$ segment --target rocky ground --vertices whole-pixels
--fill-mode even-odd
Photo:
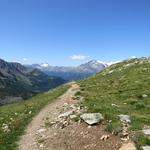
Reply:
[[[119,115],[123,127],[121,132],[121,137],[114,135],[114,133],[110,133],[105,131],[106,126],[103,120],[103,115],[98,113],[94,114],[85,114],[86,109],[78,105],[83,99],[82,97],[74,97],[75,93],[79,91],[80,89],[76,83],[72,82],[71,87],[65,94],[60,97],[54,102],[50,104],[39,113],[32,121],[26,130],[26,134],[22,136],[19,145],[19,150],[101,150],[136,150],[134,143],[130,142],[129,136],[128,129],[130,121],[130,117],[125,115]]]

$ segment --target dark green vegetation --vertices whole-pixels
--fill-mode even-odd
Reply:
[[[0,59],[0,104],[4,104],[14,102],[19,100],[26,99],[40,92],[42,92],[56,87],[59,85],[64,83],[65,82],[63,79],[56,77],[50,77],[37,69],[30,69],[25,67],[18,63],[10,63]]]
[[[88,108],[88,112],[99,112],[103,114],[105,118],[108,122],[107,125],[107,129],[111,131],[122,125],[121,124],[118,115],[122,114],[126,114],[131,116],[131,123],[130,127],[131,133],[135,135],[135,143],[136,141],[139,148],[142,145],[150,145],[150,140],[141,133],[142,128],[146,125],[150,125],[150,58],[143,58],[139,59],[132,59],[113,65],[109,67],[103,71],[87,79],[79,81],[81,88],[82,94],[85,98],[84,106],[85,104]],[[110,120],[113,122],[109,123],[109,121]]]
[[[24,130],[27,125],[36,114],[46,105],[54,100],[65,92],[69,87],[68,85],[64,85],[48,92],[46,92],[42,94],[40,94],[28,100],[28,101],[16,103],[17,104],[11,104],[3,106],[0,106],[0,150],[13,150],[17,148],[17,144],[15,143],[19,140],[19,136],[23,134]]]

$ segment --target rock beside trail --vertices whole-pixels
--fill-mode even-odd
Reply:
[[[143,132],[146,136],[150,136],[150,126],[146,127],[143,128]]]
[[[71,110],[72,111],[68,111],[64,113],[59,115],[58,118],[67,117],[73,114],[75,112]]]
[[[121,114],[122,115],[119,115],[121,123],[122,122],[124,122],[131,123],[130,116]]]
[[[70,115],[70,119],[75,119],[79,116],[76,115]]]
[[[110,138],[110,135],[104,135],[101,137],[102,138],[100,139],[105,141]]]
[[[150,146],[143,146],[142,149],[145,150],[150,150]]]
[[[118,150],[136,150],[135,144],[131,142],[130,142],[123,144],[123,146]]]
[[[98,113],[86,113],[82,115],[79,117],[87,123],[87,124],[91,125],[96,124],[102,121],[103,120],[105,119],[103,118],[102,114]]]
[[[36,131],[39,133],[41,133],[46,131],[47,130],[43,128]]]

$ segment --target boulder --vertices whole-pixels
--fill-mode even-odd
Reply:
[[[86,113],[82,115],[79,117],[87,123],[87,124],[91,125],[96,124],[100,122],[104,119],[101,113]]]

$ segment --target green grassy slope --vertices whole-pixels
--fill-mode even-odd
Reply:
[[[64,93],[69,87],[68,85],[64,85],[48,92],[46,92],[42,94],[40,94],[28,100],[27,101],[9,105],[4,106],[0,106],[0,150],[13,150],[17,148],[17,144],[16,143],[19,139],[19,137],[22,133],[23,135],[24,130],[27,125],[36,114],[47,104],[51,102]]]
[[[79,81],[79,83],[81,86],[82,94],[85,98],[84,105],[88,107],[88,112],[99,112],[103,114],[106,120],[112,120],[112,122],[107,124],[107,129],[112,130],[120,126],[120,122],[118,116],[118,115],[123,114],[127,114],[131,116],[132,123],[130,128],[131,132],[135,132],[137,137],[136,141],[138,141],[138,145],[146,145],[146,144],[150,145],[150,139],[147,138],[140,134],[139,134],[144,125],[150,125],[150,58],[142,58],[140,59],[132,59],[113,65],[109,67],[103,71],[87,79]]]

